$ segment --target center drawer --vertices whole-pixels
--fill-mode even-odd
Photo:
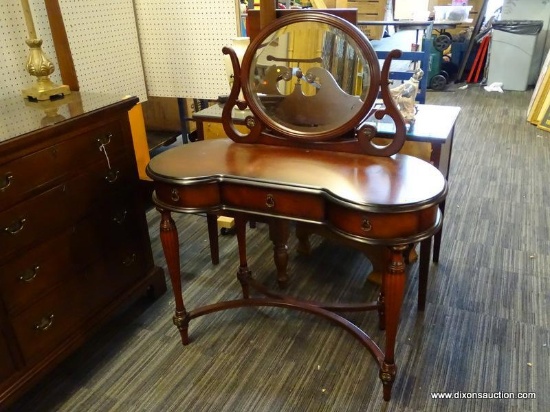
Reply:
[[[298,219],[324,221],[324,200],[320,195],[311,193],[265,188],[224,182],[221,186],[221,192],[222,202],[227,208],[253,212],[269,215],[274,215]]]

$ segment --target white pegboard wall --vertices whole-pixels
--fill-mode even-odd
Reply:
[[[222,51],[223,47],[231,44],[231,39],[237,37],[237,10],[235,0],[210,0],[206,1],[188,0],[135,0],[136,14],[148,95],[153,96],[215,99],[220,95],[229,92]]]
[[[231,43],[231,39],[238,36],[236,7],[234,0],[211,0],[207,1],[185,0],[135,0],[135,6],[131,0],[96,0],[92,2],[81,0],[59,0],[60,5],[78,79],[81,90],[99,92],[137,95],[143,101],[147,99],[147,94],[157,96],[214,99],[220,95],[229,92],[221,49]],[[21,7],[20,0],[2,0],[0,19],[0,97],[20,95],[22,89],[27,87],[36,80],[24,70],[29,48],[25,43],[27,31]],[[45,8],[44,0],[29,0],[37,33],[43,40],[43,50],[57,69],[50,78],[57,83],[61,83],[58,64]],[[145,74],[148,85],[145,89]]]
[[[25,68],[29,49],[25,42],[27,35],[27,31],[20,0],[2,0],[0,11],[0,60],[0,98],[15,96],[20,96],[22,89],[27,88],[35,82],[36,78],[30,75]],[[50,77],[53,82],[61,83],[55,51],[43,0],[29,0],[37,35],[43,39],[42,50],[54,65],[56,70]]]
[[[147,99],[144,74],[141,60],[138,36],[132,0],[101,0],[89,1],[59,0],[61,10],[79,83],[80,89],[85,91],[109,93],[138,96],[142,102]]]

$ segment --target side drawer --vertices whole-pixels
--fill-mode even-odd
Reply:
[[[217,182],[192,185],[175,185],[160,183],[155,183],[155,197],[161,202],[172,207],[177,208],[193,209],[202,210],[219,206],[220,202],[219,186]]]
[[[327,208],[327,219],[332,226],[348,234],[367,239],[396,239],[401,238],[405,239],[421,232],[431,229],[437,220],[438,206],[436,205],[427,208],[420,212],[380,213],[363,212],[359,210],[350,209],[333,204],[330,204]]]
[[[74,174],[83,168],[95,162],[108,163],[108,156],[112,156],[124,150],[125,145],[124,138],[120,122],[114,121],[68,139],[50,147],[22,157],[4,164],[0,164],[0,210],[5,209],[20,201],[44,190],[44,186],[51,182],[54,184],[65,176]]]
[[[59,235],[48,240],[44,243],[30,250],[26,253],[18,256],[10,262],[0,267],[0,294],[9,313],[21,312],[30,302],[35,301],[57,285],[68,280],[73,273],[100,259],[103,253],[101,239],[98,235],[98,226],[96,220],[86,219],[74,227],[70,227]]]
[[[270,215],[274,214],[291,218],[321,221],[324,219],[324,201],[319,195],[306,193],[296,192],[291,193],[284,190],[263,188],[229,183],[222,183],[221,188],[222,203],[229,208],[233,208]]]

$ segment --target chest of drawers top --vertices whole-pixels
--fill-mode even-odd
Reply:
[[[0,157],[20,140],[27,139],[35,135],[43,139],[59,134],[70,128],[75,128],[75,121],[84,123],[94,121],[94,115],[101,115],[105,108],[111,106],[115,107],[119,106],[121,110],[128,110],[139,100],[135,97],[124,97],[119,95],[85,92],[74,92],[60,99],[52,101],[41,101],[33,102],[18,96],[0,99]],[[32,143],[36,145],[36,141],[32,140],[26,144]],[[47,146],[49,142],[45,141],[43,145]]]

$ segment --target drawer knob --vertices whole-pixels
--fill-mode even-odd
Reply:
[[[132,265],[135,261],[136,259],[136,255],[137,254],[133,253],[132,254],[126,257],[122,262],[124,266],[128,267]]]
[[[43,317],[38,323],[34,325],[34,329],[37,331],[45,331],[49,329],[50,329],[53,324],[54,316],[54,314],[50,314]]]
[[[107,133],[107,134],[96,139],[100,146],[104,146],[109,144],[110,143],[113,136],[113,134],[111,133]]]
[[[24,227],[26,220],[25,218],[22,218],[17,221],[4,228],[4,231],[12,235],[14,235],[22,231]]]
[[[0,191],[3,191],[7,189],[10,185],[12,181],[13,177],[14,176],[10,173],[6,173],[8,174],[5,174],[0,183]]]
[[[119,176],[120,172],[119,170],[111,170],[113,169],[109,170],[106,176],[105,175],[105,180],[110,183],[113,183],[117,181]]]
[[[273,196],[274,195],[268,194],[266,197],[266,206],[269,208],[273,208],[275,205],[275,200]]]
[[[372,228],[372,226],[368,219],[363,219],[361,226],[361,229],[365,232],[369,232]]]
[[[171,191],[171,198],[174,202],[178,202],[180,199],[179,193],[178,189],[174,188]]]
[[[28,283],[35,279],[37,275],[40,268],[38,265],[33,266],[35,267],[29,268],[27,269],[20,274],[18,278],[20,281]]]

